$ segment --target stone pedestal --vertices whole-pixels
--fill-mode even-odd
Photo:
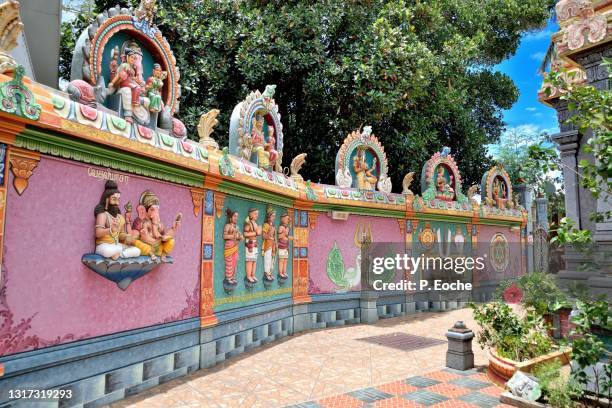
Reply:
[[[446,356],[446,365],[447,367],[459,370],[468,370],[474,368],[474,355],[472,351],[472,340],[474,336],[473,332],[465,326],[463,322],[459,321],[452,328],[447,331],[446,336],[448,340],[448,348]]]
[[[365,324],[373,323],[378,321],[378,314],[377,305],[378,293],[374,291],[363,291],[360,298],[361,318],[361,323],[367,323]]]

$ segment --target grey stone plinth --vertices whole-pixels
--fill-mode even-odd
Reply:
[[[472,351],[472,340],[474,336],[473,332],[465,327],[462,322],[457,322],[454,327],[447,331],[446,336],[448,340],[448,348],[446,356],[446,366],[458,370],[468,370],[474,368],[474,355]]]
[[[362,292],[360,299],[361,317],[361,322],[366,324],[371,323],[378,321],[378,311],[377,307],[378,293],[371,291]]]

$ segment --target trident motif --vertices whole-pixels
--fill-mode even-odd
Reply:
[[[371,222],[369,222],[367,228],[366,225],[357,224],[356,229],[354,235],[354,242],[357,248],[362,249],[365,245],[366,249],[373,241],[372,236],[372,229]]]

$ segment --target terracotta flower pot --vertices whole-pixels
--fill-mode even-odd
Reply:
[[[556,350],[550,353],[523,362],[519,362],[499,356],[493,348],[488,350],[489,364],[487,374],[488,378],[495,383],[502,386],[512,377],[517,370],[525,372],[530,372],[539,364],[550,361],[558,360],[564,365],[569,363],[571,355],[571,349]]]

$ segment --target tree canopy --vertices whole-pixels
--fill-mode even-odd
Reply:
[[[200,114],[214,108],[220,109],[219,124],[213,136],[223,145],[228,144],[229,118],[234,106],[254,89],[263,90],[267,84],[277,84],[275,98],[281,112],[285,135],[284,166],[301,151],[309,154],[302,172],[305,178],[333,184],[334,155],[346,135],[360,126],[370,125],[385,147],[390,163],[390,174],[397,190],[404,174],[410,171],[419,172],[425,161],[443,146],[451,147],[467,185],[477,183],[489,161],[486,145],[496,142],[504,128],[501,110],[510,108],[517,99],[518,91],[509,76],[494,71],[493,67],[516,51],[523,33],[541,27],[547,19],[554,0],[341,0],[299,1],[159,0],[156,22],[170,43],[180,68],[183,91],[179,116],[186,124],[192,137],[198,137],[195,128]],[[65,65],[83,20],[81,15],[76,22],[64,24],[61,65]],[[116,1],[95,0],[95,10],[99,11],[115,5]],[[60,66],[60,73],[70,72]]]

